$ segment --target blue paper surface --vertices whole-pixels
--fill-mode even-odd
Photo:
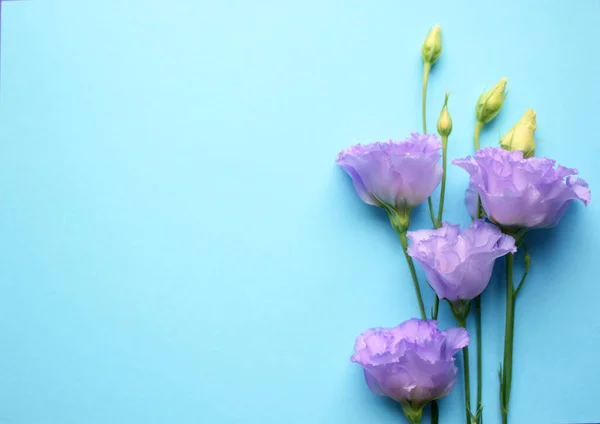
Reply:
[[[360,367],[349,362],[355,337],[370,326],[392,326],[419,313],[398,239],[381,211],[360,202],[347,176],[334,164],[335,153],[353,143],[401,139],[420,128],[421,43],[432,24],[442,24],[444,51],[430,78],[428,125],[433,129],[446,90],[452,90],[449,106],[454,123],[448,156],[461,158],[471,153],[475,103],[481,92],[506,75],[509,94],[500,116],[482,133],[482,146],[492,145],[532,106],[538,114],[538,154],[578,169],[593,189],[591,206],[572,204],[557,229],[532,233],[528,240],[532,258],[531,273],[517,305],[511,424],[598,422],[600,319],[597,310],[600,200],[593,198],[600,188],[598,120],[600,113],[600,4],[596,1],[382,1],[332,0],[278,1],[36,0],[2,4],[2,71],[0,127],[0,424],[257,423],[316,424],[405,423],[398,406],[367,391]],[[498,261],[496,274],[483,298],[485,424],[500,423],[497,370],[502,356],[504,321],[503,260]],[[450,222],[469,223],[462,199],[468,174],[454,166],[449,169],[445,216]],[[440,403],[440,423],[464,423],[462,376],[451,395]],[[414,228],[429,226],[425,208],[414,212]],[[442,328],[454,323],[445,303],[440,318]],[[431,306],[432,292],[423,286],[427,304]]]

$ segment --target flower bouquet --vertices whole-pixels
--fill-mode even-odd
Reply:
[[[352,146],[338,154],[336,161],[351,178],[357,194],[366,203],[382,209],[388,214],[391,225],[398,235],[408,265],[421,317],[407,320],[394,328],[373,328],[358,336],[351,360],[363,367],[366,382],[371,391],[397,401],[412,424],[420,423],[424,408],[430,404],[432,423],[438,423],[437,400],[447,395],[455,385],[458,373],[454,355],[462,351],[465,394],[465,416],[467,424],[481,424],[483,419],[481,344],[481,294],[489,284],[495,261],[503,256],[506,266],[506,298],[504,352],[499,373],[499,391],[502,423],[508,423],[513,369],[513,348],[516,302],[526,280],[531,261],[525,242],[528,230],[553,228],[557,224],[572,200],[580,200],[587,206],[592,196],[586,182],[576,176],[578,170],[558,165],[551,159],[535,157],[536,114],[531,108],[500,141],[499,146],[480,149],[480,134],[483,127],[497,116],[505,102],[507,79],[503,78],[490,90],[481,95],[475,106],[474,156],[453,160],[452,164],[465,170],[470,177],[465,196],[466,209],[473,219],[471,225],[465,229],[443,221],[448,143],[453,124],[448,108],[448,93],[445,98],[437,124],[437,135],[427,133],[426,106],[429,71],[442,53],[440,26],[434,26],[423,43],[422,134],[414,133],[402,141],[391,141]],[[475,404],[471,401],[469,343],[471,338],[467,330],[467,318],[473,308],[475,316],[477,383]],[[411,214],[416,206],[427,202],[432,229],[411,229]],[[422,268],[428,284],[436,293],[429,317],[422,297],[414,261]],[[440,299],[446,300],[458,326],[441,331],[437,322]],[[524,271],[516,283],[513,267],[516,252],[523,250]],[[437,214],[431,195],[441,183]]]

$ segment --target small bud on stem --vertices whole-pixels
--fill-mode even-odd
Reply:
[[[536,145],[534,135],[536,128],[536,112],[532,109],[528,109],[521,118],[500,140],[501,147],[507,150],[519,150],[523,152],[525,159],[534,156]]]
[[[505,90],[508,79],[504,77],[488,92],[482,94],[479,98],[476,105],[476,119],[484,124],[488,123],[498,115],[506,97],[506,93]]]
[[[439,25],[435,25],[428,33],[422,46],[422,53],[423,61],[431,65],[437,61],[441,54],[442,50],[441,35],[440,31],[441,29]]]
[[[448,100],[450,93],[446,93],[445,96],[444,104],[437,122],[437,131],[440,136],[446,136],[446,137],[450,135],[452,131],[452,120],[447,107]]]

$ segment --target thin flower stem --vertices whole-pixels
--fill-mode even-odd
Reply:
[[[426,108],[427,90],[429,74],[431,69],[431,64],[425,61],[424,66],[423,78],[422,93],[422,114],[423,134],[427,134],[426,117]]]
[[[437,219],[434,223],[434,228],[439,228],[442,226],[443,210],[445,195],[446,180],[447,158],[447,148],[448,136],[442,136],[442,164],[443,172],[442,177],[438,215]],[[439,307],[439,298],[436,292],[434,295],[434,303],[432,315],[432,319],[437,320]]]
[[[475,298],[475,311],[476,331],[477,345],[476,343],[477,355],[477,399],[478,421],[479,424],[483,424],[482,401],[482,339],[481,332],[482,334],[481,303],[481,294]],[[480,134],[484,124],[483,122],[478,120],[476,123],[474,133],[474,150],[476,151],[480,150]],[[479,196],[477,198],[476,219],[481,218],[481,206]]]
[[[436,221],[434,212],[433,207],[431,196],[428,199],[428,201],[429,215],[433,226],[435,227],[436,225]]]
[[[426,107],[427,91],[429,74],[431,69],[431,64],[425,61],[424,66],[422,88],[422,116],[423,134],[427,134],[426,115]],[[429,197],[428,200],[429,215],[433,225],[435,226],[435,216],[431,197]]]
[[[468,346],[466,346],[462,349],[463,355],[463,362],[465,386],[465,404],[466,420],[466,424],[471,424],[470,399],[470,382],[469,359],[469,355]]]
[[[515,300],[520,291],[524,283],[529,271],[529,267],[528,266],[525,270],[520,282],[516,289],[514,293]]]
[[[482,406],[482,342],[481,319],[481,300],[480,296],[475,298],[475,309],[476,331],[476,336],[477,342],[476,346],[477,352],[477,399],[478,423],[481,424],[483,422],[481,410]]]
[[[530,262],[529,254],[527,248],[527,247],[524,243],[523,245],[525,252],[525,268],[524,273],[516,289],[514,294],[515,302],[518,295],[528,275],[530,268],[531,260]]]
[[[471,414],[470,379],[469,354],[468,346],[466,346],[462,349],[463,357],[464,385],[465,387],[465,402],[466,424],[475,424],[477,421],[472,421],[473,415]],[[466,329],[466,323],[470,307],[470,303],[463,304],[459,303],[449,302],[451,310],[459,327]]]
[[[439,419],[439,411],[438,407],[437,400],[435,400],[431,402],[431,408],[430,406],[431,414],[431,423],[433,424],[437,424]]]
[[[506,257],[506,314],[505,335],[502,383],[502,390],[501,397],[502,403],[501,407],[502,419],[503,424],[508,424],[508,415],[512,377],[512,359],[514,335],[515,301],[513,281],[513,271],[514,255],[510,253]]]
[[[416,294],[422,319],[425,320],[427,319],[426,313],[420,290],[417,276],[416,272],[412,258],[408,255],[407,251],[408,243],[406,233],[406,231],[400,231],[398,232],[400,240],[404,253],[411,275],[413,282]]]
[[[442,226],[443,209],[445,197],[446,180],[447,158],[447,150],[448,136],[442,136],[442,167],[443,171],[441,185],[439,206],[437,220],[436,229]]]
[[[429,74],[431,69],[431,63],[425,62],[424,67],[422,89],[422,116],[423,134],[427,134],[426,115],[426,110],[427,90]],[[426,319],[426,317],[416,278],[416,274],[413,273],[414,265],[412,265],[412,259],[405,253],[412,274],[415,285],[423,319]],[[437,401],[431,401],[431,424],[438,424],[438,415],[439,417]],[[431,195],[428,199],[428,203],[429,215],[433,226],[437,228]],[[434,305],[432,315],[432,319],[436,320],[437,318],[439,305],[439,299],[436,293],[434,301]],[[445,165],[443,177],[445,180]],[[440,204],[440,215],[442,209]]]
[[[474,134],[474,145],[475,151],[481,150],[480,149],[480,134],[482,129],[484,125],[484,123],[478,120],[475,127]]]

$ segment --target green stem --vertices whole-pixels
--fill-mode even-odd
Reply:
[[[474,132],[474,145],[475,151],[481,150],[480,149],[480,134],[482,129],[484,125],[484,123],[480,121],[477,121],[476,124]]]
[[[503,384],[501,397],[502,401],[501,409],[502,415],[502,422],[505,424],[508,422],[508,415],[512,377],[512,361],[514,334],[515,302],[513,280],[513,271],[514,255],[509,253],[506,257],[506,312],[505,335],[504,351],[503,370]]]
[[[484,123],[480,121],[477,121],[474,132],[474,144],[475,152],[477,152],[480,148],[480,134],[483,127]],[[478,195],[477,197],[477,203],[476,214],[475,218],[478,219],[482,216],[481,212],[482,212],[481,208],[480,199]]]
[[[465,346],[463,349],[463,367],[465,382],[465,411],[467,422],[467,424],[472,424],[471,421],[471,376],[469,372],[469,347]],[[468,310],[455,310],[451,303],[452,313],[456,319],[457,324],[466,330],[467,328],[467,317],[469,313]]]
[[[463,355],[463,366],[464,370],[465,390],[465,404],[466,420],[466,424],[471,424],[470,395],[470,382],[469,359],[469,355],[468,346],[466,346],[462,349]]]
[[[434,223],[434,228],[440,228],[442,225],[443,210],[444,206],[445,195],[446,181],[447,159],[447,148],[448,136],[442,136],[442,165],[443,171],[441,184],[439,206],[437,219]],[[434,293],[434,303],[432,315],[432,319],[437,320],[439,307],[439,297]]]
[[[435,293],[434,302],[432,317],[433,320],[437,320],[439,307],[439,297]]]
[[[426,119],[426,106],[427,90],[429,74],[431,69],[431,64],[426,62],[425,61],[424,66],[422,92],[422,116],[423,130],[423,134],[427,134]]]
[[[476,336],[477,342],[476,346],[477,352],[477,401],[476,405],[479,419],[478,420],[479,423],[482,423],[482,415],[481,411],[482,405],[482,348],[481,305],[481,299],[479,295],[475,300],[475,309],[476,331]]]
[[[430,218],[433,226],[436,227],[436,223],[431,196],[428,199],[428,205]]]
[[[442,136],[442,165],[443,171],[441,183],[440,197],[438,213],[437,219],[437,223],[436,227],[441,227],[442,223],[443,209],[445,197],[446,178],[447,160],[447,148],[448,136]]]
[[[427,134],[426,115],[426,105],[428,80],[431,67],[431,63],[425,62],[424,67],[422,89],[422,116],[423,134]],[[437,400],[431,401],[431,424],[438,424],[439,414]],[[436,227],[436,222],[431,195],[428,199],[428,203],[429,215],[433,226]],[[432,315],[432,319],[437,319],[439,304],[439,299],[437,295],[435,295],[434,304]],[[424,308],[418,287],[418,282],[415,284],[420,305],[422,317],[426,319]],[[409,267],[411,267],[412,261],[410,258]],[[443,178],[445,178],[445,170],[444,174]],[[411,268],[414,269],[414,264]],[[407,260],[409,258],[407,254]],[[414,280],[417,277],[413,277]]]
[[[442,136],[442,165],[443,171],[441,185],[439,206],[437,220],[434,221],[434,228],[440,228],[442,224],[443,211],[445,195],[446,180],[447,158],[447,148],[448,136]],[[434,296],[434,303],[432,315],[432,319],[437,320],[439,307],[439,298],[436,293]],[[428,199],[431,201],[431,198]]]
[[[470,396],[471,392],[470,387],[470,376],[469,355],[468,346],[466,346],[462,349],[463,355],[463,367],[464,375],[465,397],[466,424],[474,424],[471,420],[472,416],[471,411],[471,405]],[[451,310],[456,320],[458,325],[466,330],[466,323],[470,308],[470,302],[464,303],[461,301],[456,302],[449,302]]]
[[[413,282],[416,294],[422,319],[425,320],[427,319],[426,313],[420,290],[417,276],[416,272],[412,258],[408,255],[407,251],[408,243],[406,233],[406,231],[399,231],[398,233],[400,240],[404,253],[411,275]]]
[[[523,245],[525,252],[525,268],[524,273],[514,293],[515,302],[518,295],[528,275],[530,267],[531,261],[528,251],[527,247],[524,243]]]
[[[422,87],[422,118],[423,134],[427,134],[426,115],[426,107],[427,91],[429,74],[431,69],[431,64],[426,62],[424,64],[423,78]],[[428,199],[428,205],[430,217],[431,221],[434,226],[436,225],[435,216],[431,196]]]
[[[431,423],[433,424],[437,424],[439,419],[439,411],[438,407],[437,400],[435,400],[431,402],[431,406],[430,410],[431,414]]]
[[[476,331],[477,345],[476,343],[477,355],[477,404],[479,423],[483,421],[482,417],[483,415],[480,409],[482,406],[482,339],[481,334],[482,330],[481,315],[481,295],[475,299],[475,309]],[[484,123],[478,120],[476,123],[474,133],[474,148],[476,152],[480,149],[480,134],[483,127]],[[477,199],[476,219],[481,218],[481,207],[479,197]]]

